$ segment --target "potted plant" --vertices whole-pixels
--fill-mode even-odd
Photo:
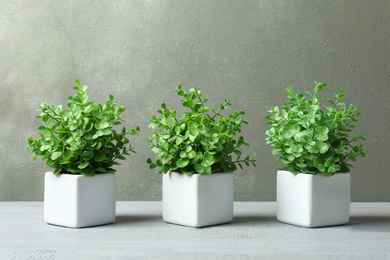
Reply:
[[[164,173],[163,178],[163,218],[165,222],[194,227],[200,227],[231,222],[233,217],[234,181],[232,172],[238,167],[242,168],[242,163],[255,165],[255,158],[247,156],[243,159],[241,150],[243,146],[249,147],[243,136],[236,137],[241,131],[241,125],[248,122],[239,116],[245,114],[244,110],[236,111],[225,117],[220,113],[231,105],[229,100],[225,100],[218,111],[204,106],[209,98],[202,98],[202,94],[199,88],[192,88],[187,92],[182,90],[182,85],[178,85],[177,95],[183,98],[182,105],[189,109],[178,121],[177,112],[172,109],[167,109],[165,104],[160,105],[162,109],[157,111],[161,116],[152,115],[150,128],[159,128],[147,139],[152,151],[158,154],[157,160],[147,159],[150,169],[160,167],[160,173]],[[235,159],[231,156],[235,154]]]
[[[268,111],[271,115],[266,115],[267,124],[273,128],[266,131],[267,143],[273,148],[272,153],[281,155],[277,160],[286,165],[280,168],[277,174],[277,217],[279,221],[291,224],[307,227],[319,227],[346,224],[349,220],[350,198],[350,169],[352,165],[348,162],[355,161],[359,157],[364,157],[369,151],[361,144],[356,144],[356,141],[366,139],[363,134],[350,136],[351,131],[356,128],[353,124],[360,116],[358,109],[351,104],[348,109],[340,100],[345,96],[346,89],[337,88],[338,92],[335,96],[335,100],[327,99],[329,105],[322,105],[319,101],[325,98],[317,94],[327,85],[315,82],[314,93],[306,92],[308,99],[302,94],[295,94],[291,85],[286,92],[290,100],[280,110],[277,106]]]
[[[54,104],[50,106],[47,102],[43,102],[38,110],[42,113],[37,117],[43,121],[44,125],[39,126],[40,134],[39,138],[28,137],[27,141],[28,145],[27,150],[35,154],[33,162],[39,155],[47,166],[54,168],[54,172],[46,172],[45,177],[44,208],[44,218],[47,223],[62,226],[76,228],[113,223],[115,219],[115,173],[114,165],[121,165],[115,159],[125,160],[125,156],[135,152],[126,135],[133,135],[138,134],[140,128],[132,129],[127,132],[124,126],[119,134],[113,127],[121,124],[124,107],[115,108],[116,101],[111,94],[108,101],[103,105],[88,102],[87,86],[81,86],[80,80],[76,80],[77,86],[72,87],[78,92],[74,97],[69,97],[68,110]]]

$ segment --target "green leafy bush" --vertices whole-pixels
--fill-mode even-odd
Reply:
[[[42,113],[36,117],[41,119],[45,125],[41,125],[38,129],[42,131],[39,138],[35,139],[30,136],[27,140],[28,145],[27,150],[35,154],[33,160],[35,161],[37,156],[41,156],[42,160],[46,160],[45,165],[55,168],[54,174],[66,173],[71,174],[81,174],[87,176],[92,176],[96,173],[115,172],[112,165],[120,165],[115,159],[125,160],[125,155],[130,156],[130,152],[135,153],[126,135],[136,135],[139,131],[139,127],[126,131],[124,126],[121,132],[117,133],[113,128],[114,125],[120,125],[122,120],[122,112],[125,111],[125,107],[113,108],[117,103],[111,94],[105,105],[95,104],[92,102],[88,102],[87,86],[81,86],[80,80],[76,80],[77,86],[72,87],[78,92],[74,97],[70,96],[67,105],[71,110],[63,110],[61,105],[56,107],[54,103],[51,107],[47,102],[43,102],[38,110]]]
[[[148,139],[148,143],[154,152],[158,154],[156,162],[147,159],[150,169],[161,167],[160,173],[166,173],[169,171],[177,171],[186,174],[198,173],[204,175],[206,175],[217,172],[231,172],[237,169],[237,165],[242,168],[241,162],[249,166],[251,162],[255,166],[254,159],[255,155],[241,159],[241,146],[249,147],[248,143],[244,141],[244,137],[240,136],[237,140],[233,139],[241,130],[242,123],[247,124],[247,121],[238,116],[245,114],[244,110],[232,112],[234,113],[225,117],[219,113],[231,105],[229,100],[225,100],[225,103],[220,105],[220,109],[216,111],[212,108],[204,107],[208,98],[202,99],[202,95],[199,88],[193,88],[189,90],[189,93],[182,90],[182,85],[178,85],[177,95],[183,97],[182,105],[191,110],[184,113],[183,117],[179,120],[176,119],[176,112],[171,109],[167,109],[164,102],[161,106],[162,110],[157,111],[162,117],[151,116],[151,123],[149,127],[154,129],[159,128]],[[232,159],[232,153],[236,154],[236,159]],[[211,110],[213,115],[208,115]]]
[[[327,99],[329,106],[322,106],[319,100],[325,98],[317,95],[327,84],[315,82],[314,94],[306,92],[309,98],[305,98],[303,94],[295,94],[291,86],[283,93],[287,93],[290,100],[280,110],[277,106],[268,111],[271,115],[266,115],[267,125],[271,125],[272,129],[266,131],[267,139],[267,144],[270,144],[273,149],[272,154],[282,154],[277,160],[287,165],[278,169],[283,170],[287,170],[295,174],[300,173],[314,174],[318,173],[328,177],[338,172],[349,172],[352,165],[347,162],[350,160],[355,162],[357,157],[364,157],[368,152],[366,148],[361,144],[354,144],[359,140],[366,140],[364,135],[354,135],[350,139],[349,134],[355,127],[352,122],[356,122],[358,117],[362,117],[356,108],[351,104],[347,110],[345,103],[338,102],[345,96],[346,89],[338,88],[338,94],[335,95],[336,100]]]

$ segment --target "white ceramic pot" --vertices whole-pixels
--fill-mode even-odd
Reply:
[[[350,173],[341,173],[328,177],[317,174],[316,175],[299,173],[295,175],[287,171],[277,171],[277,219],[282,222],[305,227],[320,227],[346,224],[349,220],[350,206]]]
[[[227,223],[232,221],[233,217],[234,183],[234,178],[233,173],[215,173],[208,175],[195,174],[190,175],[174,172],[169,172],[163,175],[163,219],[165,222],[192,227],[201,227]]]
[[[45,177],[44,204],[44,220],[50,224],[74,228],[102,225],[115,222],[115,205],[116,181],[114,173],[97,174],[93,177],[86,177],[82,175],[63,174],[55,175],[51,172],[46,172]]]

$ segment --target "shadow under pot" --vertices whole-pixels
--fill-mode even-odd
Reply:
[[[233,218],[234,182],[234,178],[233,173],[213,173],[209,175],[194,174],[188,175],[171,171],[163,175],[163,219],[165,222],[192,227],[202,227],[216,225],[231,222]]]
[[[350,173],[342,173],[336,174],[330,177],[326,177],[319,174],[308,174],[300,173],[295,175],[288,171],[277,171],[277,219],[281,222],[309,228],[341,225],[348,223],[350,214]]]
[[[64,174],[54,175],[53,172],[47,172],[45,176],[44,201],[44,220],[49,224],[73,228],[79,228],[109,224],[115,222],[116,182],[115,173],[109,173],[97,174],[92,177],[87,177],[82,175],[70,174]]]

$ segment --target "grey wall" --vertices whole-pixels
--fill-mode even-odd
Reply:
[[[210,97],[210,106],[215,106],[225,98],[230,98],[235,109],[245,109],[249,124],[243,131],[252,146],[247,152],[257,154],[258,167],[235,172],[235,200],[275,200],[276,169],[279,165],[264,140],[266,127],[264,117],[271,106],[282,105],[286,98],[281,92],[292,83],[299,92],[313,89],[313,81],[326,82],[330,86],[324,94],[332,95],[334,86],[341,86],[350,91],[345,101],[359,107],[365,117],[356,125],[367,138],[366,144],[371,152],[367,158],[356,163],[352,175],[352,201],[390,201],[390,177],[388,164],[390,139],[389,129],[390,32],[390,1],[343,0],[331,1],[300,0],[296,1],[215,1],[164,1],[158,0],[140,1],[18,1],[0,0],[0,96],[1,104],[0,123],[0,200],[43,200],[43,172],[50,170],[42,167],[43,163],[31,161],[32,155],[26,151],[26,137],[37,137],[39,124],[36,109],[42,101],[66,105],[68,95],[73,95],[74,79],[79,78],[89,87],[90,100],[103,103],[112,93],[119,103],[127,108],[124,114],[125,124],[129,127],[140,126],[142,131],[139,137],[134,137],[132,141],[138,152],[118,168],[118,200],[161,200],[161,176],[154,170],[149,170],[145,162],[147,158],[154,155],[145,144],[147,136],[152,132],[148,129],[149,119],[163,101],[169,106],[178,107],[179,103],[175,91],[177,84],[183,84],[186,89],[201,85],[204,95]]]

